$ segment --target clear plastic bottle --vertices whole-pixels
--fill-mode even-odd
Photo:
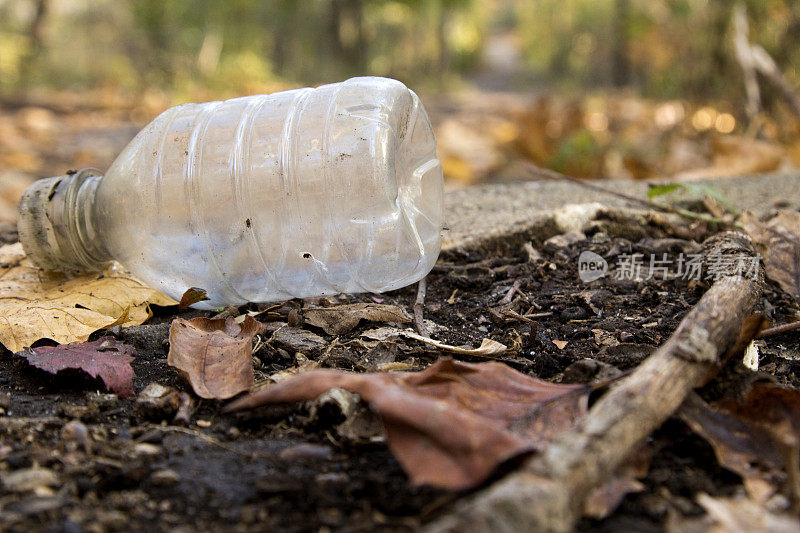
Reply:
[[[200,104],[185,104],[170,108],[145,127],[120,154],[104,176],[90,168],[71,175],[39,180],[27,190],[20,204],[19,234],[27,255],[36,265],[49,270],[96,270],[114,259],[147,284],[176,299],[192,286],[205,289],[210,300],[194,305],[201,308],[343,293],[388,291],[416,282],[430,271],[440,251],[443,222],[443,180],[430,121],[417,95],[399,81],[365,76],[323,86]]]

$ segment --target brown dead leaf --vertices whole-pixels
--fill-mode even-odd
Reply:
[[[790,163],[789,152],[783,147],[774,143],[741,136],[727,135],[715,137],[712,142],[713,156],[713,166],[682,172],[676,177],[680,180],[695,180],[753,174],[764,173],[774,171]]]
[[[321,328],[327,333],[333,335],[340,335],[348,332],[355,328],[361,320],[376,322],[410,323],[413,318],[403,309],[394,305],[370,303],[358,303],[341,305],[330,307],[317,307],[303,310],[303,317],[307,323]]]
[[[179,305],[179,309],[185,309],[196,303],[209,300],[206,292],[203,288],[191,287],[183,294],[180,300]]]
[[[441,358],[425,370],[414,373],[358,373],[330,370],[313,370],[265,388],[232,403],[224,411],[231,412],[272,404],[312,400],[331,389],[340,388],[359,394],[380,415],[386,428],[388,444],[413,483],[430,485],[453,490],[469,488],[485,480],[499,464],[522,453],[535,449],[558,433],[573,425],[586,411],[589,388],[582,385],[562,385],[536,380],[497,362],[473,364]]]
[[[800,391],[767,383],[757,383],[749,392],[745,403],[736,411],[752,422],[761,425],[783,443],[790,446],[800,446]]]
[[[552,342],[559,350],[563,350],[567,345],[569,341],[561,340],[552,340]]]
[[[742,224],[755,242],[757,250],[763,257],[767,276],[780,285],[780,287],[800,302],[800,212],[783,210],[767,222],[761,222],[748,215],[742,217]]]
[[[137,282],[118,269],[110,269],[102,273],[94,273],[68,278],[60,274],[47,273],[33,267],[26,258],[18,262],[11,261],[8,267],[0,267],[0,343],[13,352],[17,352],[43,338],[51,339],[61,344],[68,344],[86,341],[93,332],[116,325],[129,326],[141,324],[150,317],[149,305],[175,305],[173,300]],[[13,257],[16,245],[0,246],[0,257]]]
[[[200,317],[187,320],[176,317],[171,324],[169,337],[170,347],[168,355],[168,364],[178,370],[187,378],[196,394],[205,399],[227,399],[249,388],[254,382],[254,375],[252,363],[252,340],[262,325],[248,315],[240,325],[234,318],[218,319],[211,319]]]
[[[756,502],[764,503],[783,485],[785,478],[799,480],[796,461],[792,459],[797,453],[800,430],[800,391],[758,383],[750,392],[745,403],[723,402],[711,407],[696,395],[691,395],[683,404],[680,416],[695,432],[711,444],[720,464],[740,475],[751,498]],[[796,492],[800,487],[790,487],[790,491]]]
[[[133,360],[134,348],[110,337],[105,337],[96,341],[70,345],[61,345],[53,347],[47,346],[24,350],[18,354],[24,358],[33,366],[53,374],[66,369],[74,369],[81,370],[94,378],[100,378],[109,389],[123,397],[133,395],[133,381],[134,373],[130,364]]]

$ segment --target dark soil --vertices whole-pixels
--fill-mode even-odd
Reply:
[[[37,466],[55,473],[54,481],[28,491],[0,488],[0,529],[6,531],[227,530],[244,531],[336,529],[340,530],[413,529],[440,514],[459,495],[410,484],[383,441],[344,437],[336,430],[342,416],[322,410],[313,416],[305,405],[271,408],[241,418],[219,413],[224,403],[194,399],[195,409],[187,426],[174,424],[174,408],[146,409],[136,401],[105,393],[102,384],[75,374],[50,375],[29,367],[25,360],[6,351],[0,354],[0,475]],[[647,236],[630,241],[601,230],[571,244],[533,242],[534,251],[506,242],[483,250],[445,253],[427,280],[424,317],[434,323],[432,336],[449,344],[477,346],[487,336],[515,348],[500,359],[520,371],[555,382],[588,382],[609,377],[634,367],[666,339],[708,286],[701,281],[656,277],[641,280],[615,279],[615,265],[622,254],[662,254],[697,253],[699,243],[672,237],[660,230],[641,228]],[[668,421],[647,443],[655,451],[643,492],[627,496],[614,514],[604,520],[582,520],[580,530],[662,530],[668,513],[702,514],[692,497],[698,492],[725,496],[740,488],[740,477],[719,466],[709,445],[676,419]],[[296,350],[327,367],[369,372],[389,363],[406,363],[413,369],[422,368],[444,353],[411,340],[367,346],[358,335],[375,324],[364,324],[337,340],[302,321],[302,302],[288,302],[263,317],[274,321],[268,331],[286,322],[322,337],[326,345],[306,344],[301,351],[293,340],[264,342],[255,353],[258,380],[296,365]],[[138,393],[152,381],[192,393],[190,387],[166,362],[168,322],[174,317],[214,314],[158,308],[149,325],[113,332],[137,348],[135,389]],[[786,333],[762,342],[761,376],[800,387],[800,345],[796,334]],[[589,249],[608,259],[609,275],[587,284],[578,279],[578,254]],[[336,301],[379,301],[398,304],[411,312],[417,288],[411,287],[388,294],[339,297]],[[765,295],[776,324],[796,311],[795,303],[772,287]],[[724,385],[717,381],[701,392],[706,396],[735,395],[743,372],[731,371]],[[73,420],[89,431],[85,443],[63,429]],[[697,241],[708,233],[696,231]]]

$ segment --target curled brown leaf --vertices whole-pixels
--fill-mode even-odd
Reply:
[[[252,339],[260,329],[261,324],[248,315],[240,325],[234,318],[218,319],[211,319],[200,317],[188,320],[177,318],[171,324],[169,337],[170,345],[168,356],[168,364],[179,370],[189,381],[193,389],[200,397],[210,399],[227,399],[249,388],[255,382],[252,363]]]
[[[722,401],[711,407],[696,395],[690,396],[681,408],[681,418],[698,434],[711,444],[720,464],[740,475],[751,498],[757,502],[764,503],[787,481],[791,500],[800,501],[800,474],[797,463],[798,447],[800,436],[800,391],[768,384],[756,384],[749,393],[745,402]]]
[[[586,411],[589,388],[582,385],[562,385],[536,380],[497,362],[473,364],[441,358],[425,370],[413,373],[358,373],[330,370],[313,370],[260,390],[230,404],[225,411],[230,412],[271,404],[312,400],[335,387],[359,394],[380,416],[386,428],[388,445],[414,484],[427,484],[448,489],[465,489],[484,481],[499,464],[522,453],[534,450],[560,432],[572,426]]]
[[[191,287],[185,291],[180,300],[179,305],[179,309],[184,309],[196,303],[209,300],[209,299],[205,290],[201,288],[195,287]]]

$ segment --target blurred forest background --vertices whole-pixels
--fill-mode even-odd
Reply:
[[[345,0],[0,0],[0,194],[11,206],[0,206],[0,220],[14,219],[13,203],[30,179],[85,166],[105,168],[139,128],[169,106],[186,101],[202,101],[338,81],[354,75],[377,75],[398,78],[420,93],[434,121],[446,175],[452,185],[525,177],[517,163],[526,161],[579,177],[633,179],[672,177],[687,179],[788,169],[800,166],[800,70],[800,0]]]

